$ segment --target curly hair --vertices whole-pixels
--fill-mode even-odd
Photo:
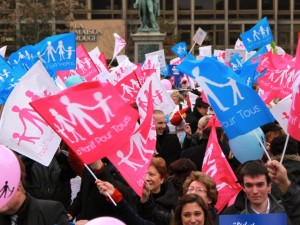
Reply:
[[[216,204],[218,196],[218,192],[216,186],[216,184],[213,178],[206,174],[199,171],[192,171],[183,184],[183,189],[185,190],[185,194],[188,187],[189,187],[192,182],[197,181],[203,183],[206,187],[207,191],[207,195],[211,200],[212,201],[210,205],[212,207]]]

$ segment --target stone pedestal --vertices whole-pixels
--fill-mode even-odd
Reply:
[[[136,33],[131,35],[132,38],[134,43],[134,61],[140,63],[144,62],[145,58],[145,54],[149,53],[163,49],[163,41],[166,35],[164,32],[164,34],[159,32],[138,32]]]

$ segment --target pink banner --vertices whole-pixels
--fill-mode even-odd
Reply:
[[[206,150],[205,156],[203,161],[202,172],[203,172],[211,176],[215,181],[217,186],[218,192],[218,200],[216,206],[219,213],[227,204],[241,189],[240,185],[237,183],[237,179],[232,170],[222,151],[221,147],[219,145],[216,133],[216,128],[215,124],[212,124],[212,128]],[[211,120],[216,120],[216,118],[212,116]]]
[[[108,84],[102,85],[98,82],[85,82],[69,88],[55,95],[40,99],[31,103],[32,106],[50,125],[72,149],[84,163],[88,164],[106,156],[117,150],[127,142],[133,131],[138,117],[137,111],[124,102],[117,91],[113,86]]]

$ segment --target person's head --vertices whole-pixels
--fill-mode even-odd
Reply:
[[[271,180],[268,174],[268,171],[266,167],[262,162],[263,161],[251,161],[245,162],[242,166],[240,171],[239,178],[241,184],[244,192],[252,207],[258,207],[262,205],[262,204],[266,204],[268,197],[268,193],[270,192],[271,188]]]
[[[160,191],[161,185],[164,181],[167,175],[167,168],[166,163],[164,159],[160,157],[154,157],[151,162],[148,169],[146,176],[146,180],[149,184],[150,188],[150,191],[153,193],[159,193]]]
[[[207,125],[209,121],[212,116],[213,115],[206,115],[202,117],[201,117],[198,122],[198,126],[196,131],[199,137],[202,137],[203,135],[203,131],[206,126]]]
[[[208,104],[201,99],[203,98],[197,98],[195,104],[195,108],[202,116],[207,115],[209,104]]]
[[[287,137],[287,135],[283,134],[273,138],[272,142],[271,140],[270,151],[273,156],[277,156],[282,154],[285,144]],[[285,154],[288,155],[298,154],[298,143],[294,138],[290,137],[289,137],[287,145]]]
[[[280,127],[280,125],[273,122],[269,122],[271,123],[268,123],[262,126],[261,128],[263,132],[264,133],[266,138],[266,142],[271,143],[272,140],[283,132],[282,127]]]
[[[16,187],[17,189],[13,196],[10,200],[4,207],[0,208],[0,213],[3,214],[8,215],[12,215],[16,214],[16,213],[22,205],[26,198],[25,191],[23,187],[23,184],[25,181],[26,172],[25,167],[22,161],[21,161],[18,156],[19,165],[20,163],[21,175],[20,184]]]
[[[192,160],[185,158],[181,158],[175,161],[170,164],[168,170],[169,170],[168,177],[177,187],[180,193],[181,196],[183,192],[183,183],[188,175],[193,171],[197,169],[196,165],[195,164]]]
[[[166,126],[166,121],[165,114],[160,110],[155,110],[154,113],[154,121],[157,135],[162,135],[164,133]]]
[[[191,194],[187,194],[185,195],[179,200],[172,219],[171,224],[172,225],[189,225],[193,224],[202,225],[211,225],[213,224],[211,215],[208,209],[206,204],[202,198],[198,195],[193,193]]]
[[[172,99],[175,105],[179,105],[181,101],[182,103],[184,100],[183,96],[180,94],[178,90],[174,90],[170,95],[170,96]]]
[[[199,171],[192,171],[188,177],[186,179],[183,184],[183,188],[184,188],[186,194],[194,193],[197,194],[202,197],[204,201],[208,206],[212,207],[216,204],[218,195],[216,184],[213,178],[206,174]]]

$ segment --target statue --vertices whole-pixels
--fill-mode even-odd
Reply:
[[[136,0],[135,5],[134,3],[134,8],[137,8],[139,11],[139,13],[141,21],[141,25],[138,29],[139,32],[147,32],[152,31],[156,32],[159,31],[159,27],[156,21],[156,19],[159,15],[160,7],[160,0]]]

